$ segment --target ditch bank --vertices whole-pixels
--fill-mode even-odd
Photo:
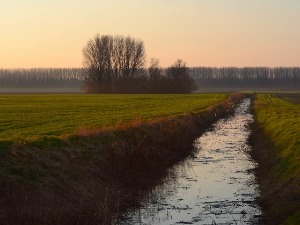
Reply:
[[[207,127],[218,119],[234,112],[235,106],[245,97],[241,94],[231,94],[225,101],[212,106],[197,114],[189,114],[159,119],[150,122],[134,121],[130,124],[98,129],[80,129],[74,135],[57,139],[44,139],[31,144],[17,143],[10,149],[1,152],[1,161],[2,165],[0,183],[0,224],[113,224],[115,219],[128,208],[137,206],[146,193],[162,181],[167,174],[169,168],[193,152],[192,146],[194,139],[204,132]]]
[[[261,220],[261,224],[268,225],[277,225],[281,224],[288,225],[296,225],[300,223],[300,179],[296,176],[285,178],[281,175],[283,171],[288,170],[283,165],[283,158],[278,153],[269,135],[267,135],[264,129],[255,116],[256,113],[252,104],[252,112],[254,115],[254,122],[250,125],[251,133],[249,139],[249,144],[251,145],[252,149],[250,153],[253,159],[258,163],[258,167],[254,170],[258,181],[260,193],[258,200],[262,208],[263,214]],[[256,100],[254,98],[252,102]]]
[[[157,224],[161,225],[190,224],[204,225],[213,224],[257,224],[261,214],[261,210],[256,201],[258,194],[256,178],[253,173],[256,164],[249,155],[251,148],[247,142],[250,132],[248,124],[252,122],[252,116],[249,112],[251,100],[248,97],[237,106],[234,114],[225,118],[220,119],[214,123],[199,137],[194,142],[195,153],[170,169],[170,176],[166,179],[164,179],[164,183],[154,188],[141,204],[140,208],[127,212],[121,220],[120,224],[125,225],[148,225]]]

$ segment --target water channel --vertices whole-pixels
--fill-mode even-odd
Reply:
[[[253,120],[251,113],[249,113],[250,99],[246,99],[237,107],[234,115],[218,121],[200,137],[196,139],[194,144],[196,151],[194,156],[175,166],[170,173],[170,177],[161,185],[157,187],[153,191],[137,210],[126,214],[120,224],[166,225],[185,224],[205,224],[209,225],[224,224],[257,224],[262,211],[255,200],[259,196],[258,189],[253,170],[256,166],[249,155],[250,146],[246,143],[250,132],[247,125]]]

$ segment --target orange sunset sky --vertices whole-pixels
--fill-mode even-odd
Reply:
[[[300,66],[300,0],[294,0],[136,0],[15,0],[11,1],[3,0],[0,4],[0,68],[39,67],[82,67],[82,49],[88,40],[96,34],[114,34],[129,35],[143,40],[145,44],[148,62],[151,57],[159,58],[162,66],[169,66],[178,58],[184,59],[189,66]]]

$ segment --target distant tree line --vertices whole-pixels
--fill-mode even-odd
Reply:
[[[82,68],[32,68],[30,69],[0,69],[0,88],[51,88],[57,87],[61,88],[68,87],[81,87],[82,85],[83,75]]]
[[[158,59],[151,59],[149,69],[144,68],[145,62],[145,49],[143,41],[130,37],[106,35],[101,35],[97,34],[94,38],[89,40],[83,49],[84,67],[84,90],[89,93],[191,93],[193,86],[193,81],[189,75],[189,71],[184,61],[179,59],[171,66],[165,70],[161,69]]]
[[[177,60],[173,65],[168,68],[161,68],[158,59],[151,59],[150,64],[148,68],[139,68],[131,78],[119,78],[114,80],[115,89],[115,93],[188,93],[195,89],[216,88],[232,88],[236,90],[246,88],[292,89],[296,90],[300,90],[300,67],[294,67],[289,68],[285,67],[267,68],[269,67],[247,67],[243,68],[227,67],[222,68],[200,67],[187,68],[185,64],[182,60]],[[52,88],[56,87],[61,88],[67,87],[78,88],[84,87],[87,92],[93,92],[92,90],[87,90],[86,76],[86,71],[81,68],[38,68],[34,69],[0,69],[0,88]],[[112,83],[107,82],[93,84],[94,92],[99,92],[108,93],[112,92]],[[101,87],[102,85],[103,89],[96,89]]]
[[[189,93],[196,89],[200,89],[214,88],[212,89],[225,88],[238,90],[241,89],[263,88],[278,89],[300,89],[300,67],[277,67],[273,68],[265,67],[246,67],[242,68],[232,67],[215,68],[213,67],[198,67],[188,68],[185,62],[180,59],[176,60],[174,64],[166,68],[161,68],[159,60],[154,58],[150,60],[149,66],[145,68],[146,56],[145,49],[143,41],[131,37],[106,35],[101,35],[97,34],[87,42],[82,51],[84,64],[84,68],[44,68],[22,69],[0,69],[0,88],[77,88],[82,87],[85,92],[90,93]]]
[[[200,90],[203,88],[233,88],[237,89],[246,88],[261,88],[284,89],[300,89],[300,67],[277,67],[273,68],[265,67],[247,67],[243,68],[229,67],[220,68],[204,67],[196,67],[194,68],[190,68],[190,75],[194,80]]]

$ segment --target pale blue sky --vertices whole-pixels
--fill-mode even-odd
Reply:
[[[2,0],[0,4],[0,67],[12,68],[21,67],[82,67],[82,56],[81,51],[87,40],[97,33],[104,34],[116,34],[129,35],[144,40],[148,59],[152,57],[159,58],[163,66],[168,66],[178,58],[182,58],[191,66],[300,66],[300,0],[290,0],[150,0],[27,0],[19,0],[7,1]]]

